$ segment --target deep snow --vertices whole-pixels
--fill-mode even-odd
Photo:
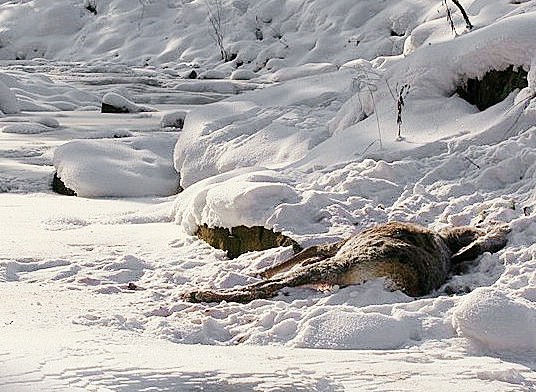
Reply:
[[[2,226],[0,256],[0,329],[0,390],[198,390],[202,387],[217,390],[422,390],[456,388],[462,390],[534,390],[536,386],[536,194],[535,1],[462,1],[476,29],[467,32],[458,11],[452,9],[459,37],[452,34],[440,1],[224,1],[228,49],[238,57],[224,64],[207,31],[207,13],[204,1],[97,1],[97,16],[86,10],[84,1],[0,1],[0,57],[7,59],[0,74],[0,206]],[[419,300],[386,289],[382,280],[321,293],[305,288],[285,290],[273,300],[258,300],[248,304],[186,304],[181,293],[195,287],[230,287],[252,283],[256,271],[292,255],[290,248],[248,253],[232,261],[191,235],[197,226],[263,225],[286,233],[305,246],[340,239],[362,229],[389,220],[413,221],[434,228],[471,224],[487,227],[504,221],[512,228],[506,249],[480,257],[467,275],[455,276],[437,292]],[[528,87],[483,112],[454,94],[455,87],[465,80],[511,64],[529,70]],[[132,114],[100,114],[102,99],[117,102],[119,96],[150,111]],[[396,101],[390,94],[405,83],[411,86],[402,115],[402,139],[397,138]],[[51,193],[50,185],[55,169],[66,184],[85,197],[69,198]],[[169,124],[184,118],[183,130]],[[194,69],[201,79],[184,79]]]

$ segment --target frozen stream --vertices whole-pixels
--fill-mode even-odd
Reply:
[[[374,285],[354,292],[344,289],[331,298],[297,289],[290,300],[258,301],[252,305],[193,305],[179,301],[183,286],[198,284],[217,274],[220,283],[246,279],[241,275],[217,271],[262,265],[286,253],[279,250],[250,255],[235,262],[182,231],[174,222],[171,210],[176,197],[90,198],[60,196],[51,191],[54,148],[76,139],[133,142],[150,138],[169,142],[169,165],[178,130],[160,127],[161,115],[179,109],[188,110],[257,86],[245,82],[180,80],[173,72],[106,66],[31,61],[3,64],[4,83],[19,83],[12,88],[23,107],[20,113],[0,117],[0,391],[295,391],[324,391],[363,390],[404,391],[456,390],[531,391],[536,387],[535,358],[482,349],[455,335],[450,323],[455,302],[451,297],[430,298],[414,302],[399,293],[386,293]],[[366,306],[391,324],[376,326],[370,318],[363,334],[385,350],[330,350],[304,349],[304,341],[296,343],[302,326],[316,327],[310,320],[332,308],[345,314]],[[152,106],[159,111],[134,114],[100,114],[100,96],[110,91],[122,93],[136,102]],[[136,282],[141,290],[127,290],[130,281]],[[350,318],[346,326],[357,327]],[[381,329],[387,325],[392,336]]]

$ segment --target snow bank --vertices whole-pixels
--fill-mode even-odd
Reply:
[[[456,88],[470,78],[482,78],[487,71],[504,69],[511,65],[529,69],[535,61],[536,45],[532,39],[536,31],[532,13],[510,14],[514,6],[483,5],[474,9],[480,27],[454,38],[445,19],[423,13],[420,17],[424,19],[415,30],[418,40],[409,30],[407,56],[382,57],[370,62],[361,59],[343,64],[336,73],[332,64],[307,64],[297,67],[286,67],[274,73],[272,80],[294,79],[287,83],[253,92],[194,111],[187,122],[175,151],[175,168],[183,174],[182,185],[186,187],[203,178],[235,168],[258,165],[273,168],[289,165],[307,171],[365,158],[394,160],[410,155],[429,156],[447,150],[448,139],[467,135],[450,144],[451,150],[460,149],[478,138],[492,144],[501,140],[500,130],[515,126],[521,130],[533,121],[533,114],[525,110],[534,94],[534,77],[529,75],[529,86],[521,92],[515,91],[502,102],[482,112],[455,94]],[[404,85],[410,86],[402,112],[401,138],[398,139],[396,90]],[[323,72],[322,76],[301,77],[308,74]],[[416,23],[416,14],[406,24]],[[390,4],[389,12],[399,8]],[[429,7],[428,12],[437,11],[436,7]]]
[[[179,178],[171,163],[171,146],[176,139],[176,135],[170,134],[143,136],[130,139],[78,140],[67,143],[55,149],[53,162],[58,176],[67,187],[75,191],[78,196],[89,197],[105,197],[109,196],[118,197],[158,195],[165,196],[177,193]]]
[[[480,288],[465,297],[459,306],[454,309],[453,318],[453,325],[460,335],[464,336],[493,350],[510,350],[514,351],[523,350],[529,351],[536,350],[536,330],[534,326],[536,322],[536,304],[521,298],[510,296],[496,288]]]

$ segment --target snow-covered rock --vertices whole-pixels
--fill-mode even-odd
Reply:
[[[238,69],[234,71],[230,74],[230,79],[235,80],[250,80],[255,78],[259,76],[255,72],[243,69]]]
[[[154,111],[154,109],[139,105],[136,104],[122,95],[115,93],[112,92],[105,94],[102,100],[102,104],[101,113],[134,113],[148,111]]]
[[[180,110],[164,114],[162,117],[160,124],[162,128],[169,128],[167,127],[183,129],[184,121],[188,112],[184,110]]]
[[[60,124],[58,120],[52,117],[48,116],[40,116],[35,119],[36,122],[40,124],[44,125],[50,128],[59,128]]]
[[[248,92],[221,102],[201,107],[190,113],[186,119],[183,130],[176,146],[174,158],[177,171],[181,172],[181,186],[186,187],[204,178],[239,167],[261,166],[274,167],[292,163],[304,157],[308,151],[325,140],[329,135],[327,122],[339,108],[342,101],[347,95],[347,88],[352,73],[348,69],[319,76],[312,76],[276,86]]]
[[[57,148],[54,153],[54,164],[56,168],[58,177],[62,180],[66,187],[73,190],[78,196],[87,197],[111,197],[146,196],[150,195],[167,196],[178,192],[179,177],[173,168],[171,162],[171,145],[176,139],[176,135],[170,134],[158,135],[152,135],[130,139],[78,140],[67,143]]]
[[[0,124],[0,128],[1,132],[5,133],[20,134],[38,134],[51,131],[54,129],[39,123],[25,122],[17,122],[13,123]]]

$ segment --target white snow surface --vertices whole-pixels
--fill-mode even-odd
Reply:
[[[0,1],[0,58],[6,59],[0,74],[0,212],[2,245],[0,249],[0,391],[57,390],[262,390],[285,391],[393,390],[530,391],[536,389],[536,73],[536,4],[532,1],[462,0],[475,28],[468,32],[458,10],[451,5],[458,36],[452,34],[440,0],[341,1],[223,1],[227,31],[225,45],[237,58],[224,64],[208,32],[206,1],[96,0],[97,16],[87,10],[83,1]],[[468,224],[486,227],[505,222],[511,229],[505,249],[480,256],[466,274],[453,276],[443,287],[423,299],[388,290],[382,279],[320,293],[310,288],[283,289],[276,298],[248,303],[191,304],[182,301],[183,292],[200,287],[229,288],[257,282],[256,271],[292,256],[289,247],[247,253],[233,260],[192,236],[199,224],[214,226],[261,225],[286,233],[304,246],[339,240],[372,225],[394,220],[415,222],[435,229]],[[527,69],[529,86],[482,112],[453,93],[462,80],[511,65]],[[100,114],[100,104],[107,93],[159,110],[151,113]],[[402,114],[402,138],[397,138],[395,90],[405,84],[411,85]],[[83,198],[52,194],[51,182],[54,171]],[[180,116],[186,117],[182,131],[165,125]],[[194,68],[203,81],[180,78]],[[186,190],[172,197],[180,185]]]

